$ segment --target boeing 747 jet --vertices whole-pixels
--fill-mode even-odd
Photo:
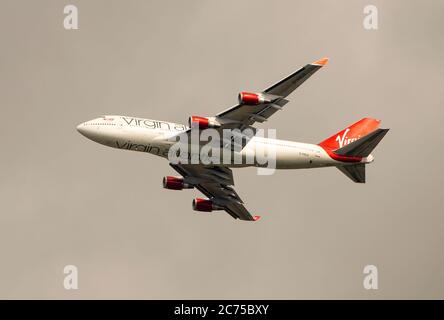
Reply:
[[[257,221],[261,216],[253,215],[246,209],[243,201],[234,189],[234,182],[232,168],[249,166],[270,167],[270,162],[259,161],[259,153],[267,155],[272,159],[273,169],[290,169],[336,167],[354,182],[365,183],[365,166],[375,160],[371,153],[389,129],[379,129],[380,121],[372,118],[365,118],[349,126],[318,144],[303,143],[267,138],[258,135],[254,124],[265,122],[276,112],[281,110],[289,102],[286,98],[305,81],[329,61],[326,57],[305,66],[261,92],[240,92],[236,105],[213,116],[190,116],[187,125],[135,117],[112,115],[103,116],[83,123],[77,126],[77,130],[86,137],[100,144],[119,149],[150,153],[167,159],[171,167],[178,172],[179,176],[167,176],[163,178],[163,188],[177,190],[196,188],[208,198],[197,198],[192,201],[193,210],[208,212],[216,210],[224,210],[235,219]],[[212,144],[217,143],[221,161],[209,163],[200,159],[196,161],[173,161],[172,156],[178,155],[173,151],[181,137],[188,138],[188,146],[192,145],[193,133],[200,137],[206,132],[219,133],[219,140],[212,138]],[[199,154],[207,141],[198,141]],[[228,161],[221,155],[229,153]],[[226,131],[231,132],[230,139],[225,135]],[[188,154],[185,160],[194,158]]]

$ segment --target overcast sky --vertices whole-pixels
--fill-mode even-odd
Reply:
[[[2,110],[0,173],[0,298],[185,298],[361,298],[444,298],[443,251],[444,225],[442,193],[443,81],[443,29],[444,3],[437,1],[207,1],[31,1],[3,0],[0,15],[0,105]],[[235,103],[239,91],[262,90],[301,66],[327,55],[331,62],[289,96],[290,102],[262,127],[277,129],[277,138],[316,143],[365,116],[382,119],[382,127],[392,129],[373,153],[376,159],[367,169],[367,184],[354,184],[335,168],[279,171],[271,176],[258,176],[254,168],[234,169],[236,189],[252,213],[263,216],[259,223],[238,222],[222,211],[211,214],[192,212],[191,200],[200,194],[193,190],[175,192],[161,188],[162,177],[174,173],[165,160],[151,155],[112,149],[87,140],[74,129],[78,124],[104,114],[118,114],[185,123],[189,115],[212,116]],[[63,26],[63,6],[69,3],[79,7],[79,29],[67,31]],[[68,291],[63,288],[63,267],[72,264],[79,269],[79,289]],[[379,272],[379,290],[363,289],[363,267],[376,264]],[[378,6],[379,29],[370,31],[363,28],[364,8],[368,3]]]

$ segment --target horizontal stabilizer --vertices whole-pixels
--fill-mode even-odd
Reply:
[[[382,139],[389,130],[390,129],[378,129],[355,141],[350,143],[345,146],[334,151],[335,154],[343,156],[367,157]]]
[[[361,163],[359,164],[343,166],[338,166],[337,168],[353,181],[357,183],[365,183],[365,164]]]

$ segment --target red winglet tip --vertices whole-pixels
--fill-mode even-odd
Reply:
[[[323,58],[318,60],[310,64],[314,65],[323,66],[327,64],[329,60],[329,58],[325,57]]]
[[[253,216],[254,221],[257,221],[261,219],[261,216],[255,215],[257,216]]]

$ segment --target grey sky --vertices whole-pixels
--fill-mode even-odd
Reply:
[[[379,10],[379,30],[367,32],[362,26],[364,1],[69,1],[79,8],[79,31],[65,31],[63,25],[63,1],[3,1],[0,13],[0,104],[2,112],[0,174],[0,251],[2,255],[0,273],[0,298],[439,298],[444,298],[443,254],[444,209],[442,194],[443,81],[442,39],[444,3],[437,1],[371,1]],[[367,184],[357,186],[336,169],[278,171],[274,176],[257,176],[255,168],[235,169],[236,189],[252,213],[262,215],[260,223],[238,222],[225,213],[201,214],[191,211],[191,201],[198,191],[175,192],[161,189],[162,176],[174,173],[165,160],[147,154],[119,151],[90,142],[75,131],[76,124],[104,114],[120,114],[185,123],[189,115],[213,115],[235,103],[238,91],[263,89],[298,68],[326,55],[331,61],[289,97],[291,101],[263,127],[277,129],[278,138],[316,143],[365,116],[382,119],[382,127],[392,128],[374,153],[376,160],[367,170]],[[362,269],[369,263],[379,267],[379,291],[364,291]],[[79,267],[79,291],[66,291],[63,287],[63,267],[69,263]]]

